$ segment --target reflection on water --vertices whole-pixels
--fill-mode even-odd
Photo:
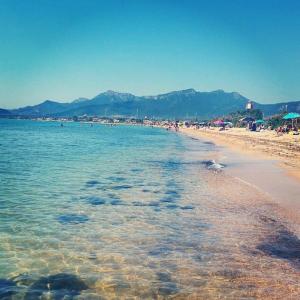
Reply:
[[[123,127],[90,126],[72,123],[62,128],[55,123],[1,120],[1,135],[4,141],[1,145],[0,170],[1,178],[0,201],[0,299],[117,299],[121,298],[162,299],[169,298],[184,299],[188,297],[192,299],[249,299],[258,298],[283,299],[287,294],[291,299],[299,297],[299,240],[288,225],[278,220],[276,208],[268,204],[260,194],[226,176],[226,172],[217,173],[209,171],[201,162],[211,160],[210,153],[214,146],[183,137],[160,129]]]

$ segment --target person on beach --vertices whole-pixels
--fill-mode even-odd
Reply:
[[[246,129],[250,131],[251,131],[252,126],[252,122],[251,121],[247,123],[247,125]]]
[[[283,130],[282,126],[279,126],[276,130],[277,136],[278,136],[283,134]]]

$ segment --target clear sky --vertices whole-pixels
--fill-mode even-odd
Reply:
[[[81,97],[92,97],[106,90],[129,92],[139,95],[149,95],[189,88],[204,91],[223,89],[227,91],[236,91],[253,100],[265,103],[293,100],[300,100],[300,0],[208,0],[204,1],[174,0],[105,1],[95,0],[0,0],[0,107],[7,108],[36,104],[46,99],[68,101]]]

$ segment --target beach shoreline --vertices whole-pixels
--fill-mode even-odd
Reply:
[[[266,136],[263,136],[264,143],[258,147],[251,147],[251,144],[257,142],[259,138],[259,133],[251,139],[251,135],[256,133],[247,132],[244,128],[245,134],[239,134],[244,129],[231,129],[227,131],[220,132],[216,130],[204,129],[197,130],[186,128],[181,128],[179,132],[194,139],[208,141],[216,145],[215,151],[209,154],[208,158],[225,165],[224,171],[225,177],[231,177],[231,180],[227,180],[228,185],[222,188],[230,190],[230,186],[238,182],[251,187],[253,191],[257,190],[270,199],[270,202],[279,206],[281,211],[285,211],[286,219],[300,226],[300,203],[299,199],[300,189],[300,158],[297,162],[300,153],[297,149],[297,143],[294,148],[290,147],[286,152],[285,156],[278,156],[274,150],[271,156],[269,150],[276,148],[276,143],[272,139],[268,140]],[[293,153],[296,158],[290,158]],[[249,140],[244,139],[250,136]],[[219,185],[215,188],[219,189]]]
[[[180,132],[191,137],[199,139],[204,139],[214,143],[217,145],[223,146],[237,153],[263,159],[276,161],[276,163],[287,175],[292,177],[300,183],[300,136],[287,135],[277,136],[274,131],[254,132],[250,132],[243,128],[231,128],[224,131],[220,131],[216,128],[204,129],[180,128]]]

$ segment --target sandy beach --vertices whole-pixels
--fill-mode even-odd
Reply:
[[[267,159],[276,160],[280,166],[286,170],[288,174],[292,175],[300,181],[300,135],[294,135],[286,134],[278,136],[275,131],[271,131],[267,130],[259,132],[252,132],[242,128],[231,128],[220,132],[218,128],[202,129],[197,130],[188,128],[184,128],[179,131],[196,138],[203,138],[213,142],[218,145],[226,146],[232,150],[241,153],[246,153],[253,156]]]
[[[275,132],[271,131],[257,132],[251,132],[244,129],[236,128],[229,129],[225,131],[220,131],[216,128],[210,129],[195,129],[181,128],[181,133],[186,134],[191,137],[208,141],[214,143],[217,147],[217,151],[207,159],[214,159],[219,163],[226,165],[225,174],[231,178],[224,187],[225,191],[232,183],[235,187],[238,181],[251,187],[253,191],[257,190],[269,198],[269,202],[278,205],[280,211],[285,215],[285,219],[298,226],[300,225],[300,203],[299,199],[300,189],[300,136],[284,135],[278,137]],[[220,189],[220,184],[215,188]]]

